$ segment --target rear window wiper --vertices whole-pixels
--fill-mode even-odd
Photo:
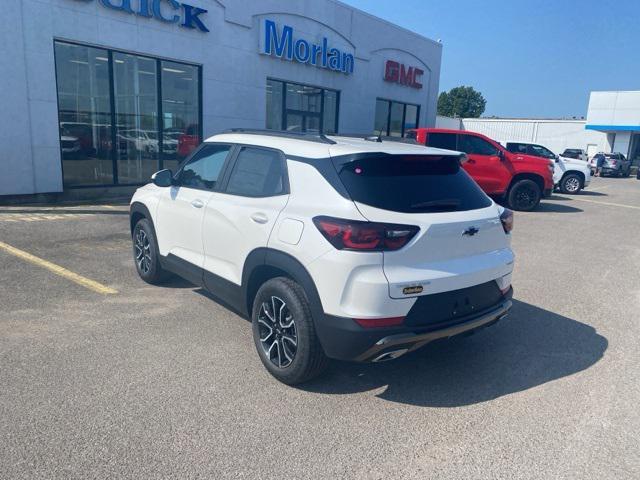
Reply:
[[[460,201],[457,199],[440,199],[442,200],[437,200],[421,202],[414,204],[410,205],[410,208],[414,210],[425,209],[450,210],[456,210],[460,205]]]

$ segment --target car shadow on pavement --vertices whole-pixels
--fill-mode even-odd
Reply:
[[[311,392],[336,395],[363,392],[384,388],[376,397],[384,400],[417,406],[449,408],[481,403],[538,386],[588,369],[602,358],[609,342],[591,326],[515,299],[512,312],[506,319],[473,335],[434,342],[417,351],[388,363],[366,364],[335,362],[327,374],[298,388]]]
[[[579,208],[559,203],[547,202],[542,201],[534,212],[542,212],[565,213],[579,213],[584,211]],[[557,196],[555,199],[559,199]]]
[[[586,190],[582,190],[579,194],[581,196],[608,196],[608,194],[606,193],[599,192]]]

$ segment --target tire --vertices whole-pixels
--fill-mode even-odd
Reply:
[[[148,219],[143,218],[135,225],[132,238],[133,244],[133,256],[136,269],[141,279],[150,284],[160,284],[169,278],[172,274],[162,269],[160,264],[157,243],[154,230],[151,223]]]
[[[524,179],[514,183],[509,190],[507,197],[508,205],[512,210],[523,211],[532,211],[537,207],[540,201],[542,194],[541,190],[537,183],[532,180]]]
[[[290,279],[283,277],[278,277],[269,280],[260,287],[253,302],[252,315],[253,338],[260,360],[272,376],[283,383],[293,385],[308,381],[318,376],[326,369],[329,361],[324,352],[316,334],[309,304],[302,287]]]
[[[579,193],[583,186],[582,178],[578,174],[574,174],[570,173],[563,177],[560,183],[560,189],[562,193],[567,194],[575,194]]]

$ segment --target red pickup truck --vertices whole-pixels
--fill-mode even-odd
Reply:
[[[553,188],[553,163],[548,160],[528,155],[510,152],[493,140],[481,134],[467,131],[427,128],[408,130],[407,136],[414,139],[419,143],[434,147],[463,152],[467,154],[468,160],[463,167],[487,194],[493,197],[504,198],[511,209],[523,211],[529,211],[535,209],[543,196],[550,196]]]

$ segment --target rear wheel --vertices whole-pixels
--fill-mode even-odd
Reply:
[[[328,359],[325,355],[316,334],[309,305],[304,290],[295,282],[285,277],[276,277],[264,283],[257,292],[253,305],[252,314],[253,338],[261,361],[270,374],[283,383],[293,385],[307,381],[321,374],[328,365]]]
[[[133,233],[133,252],[136,268],[139,275],[145,282],[152,284],[158,284],[170,277],[170,273],[162,269],[159,259],[159,254],[153,228],[150,221],[144,217],[135,225]]]
[[[536,208],[540,201],[542,192],[537,183],[529,179],[525,179],[515,182],[511,187],[507,196],[508,204],[511,209],[519,211],[530,211]]]
[[[582,188],[582,180],[580,176],[576,174],[566,174],[561,181],[560,186],[562,193],[569,194],[575,194],[579,192]]]

